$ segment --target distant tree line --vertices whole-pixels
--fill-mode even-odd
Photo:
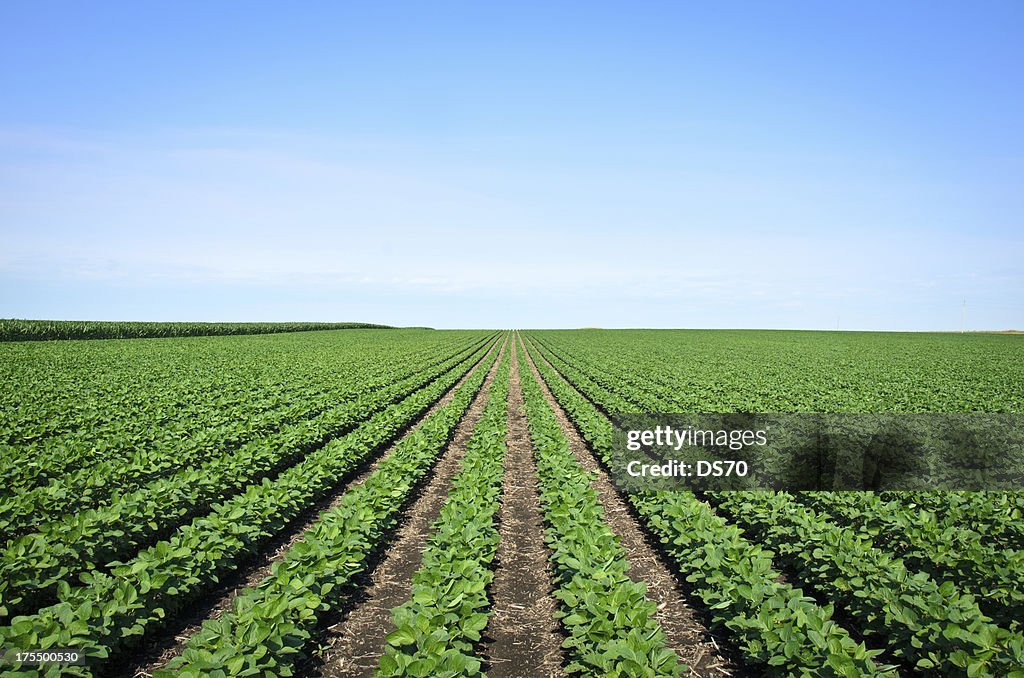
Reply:
[[[0,319],[0,341],[59,340],[82,339],[113,339],[261,334],[325,330],[354,329],[394,329],[390,326],[364,323],[340,322],[336,323],[316,322],[246,322],[228,323],[206,322],[137,322],[115,321],[73,321]]]

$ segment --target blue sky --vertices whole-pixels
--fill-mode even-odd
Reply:
[[[0,317],[167,320],[352,320],[441,327],[743,327],[959,330],[964,298],[968,329],[1024,328],[1024,86],[1024,5],[1018,2],[544,3],[69,3],[7,1],[0,11]]]

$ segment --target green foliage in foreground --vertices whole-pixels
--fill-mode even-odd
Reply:
[[[741,524],[746,533],[772,549],[780,562],[809,585],[845,609],[867,641],[885,644],[887,652],[918,674],[967,677],[996,676],[1024,678],[1024,640],[1020,635],[995,626],[979,609],[975,597],[958,591],[954,581],[933,579],[928,572],[910,571],[902,560],[873,547],[870,537],[853,529],[833,524],[811,509],[797,504],[791,494],[762,492],[758,493],[719,493],[712,497],[717,509]]]
[[[727,631],[753,669],[766,676],[868,676],[889,673],[894,667],[875,664],[874,657],[881,653],[855,641],[846,630],[832,619],[832,606],[821,607],[801,590],[781,580],[771,561],[774,554],[745,539],[739,528],[727,522],[689,492],[664,492],[627,495],[647,526],[662,543],[664,549],[712,617],[712,626]],[[565,380],[543,360],[532,341],[527,350],[554,396],[598,456],[610,465],[614,462],[610,421],[570,383]],[[594,389],[588,395],[593,397],[599,394]]]
[[[358,430],[321,448],[274,479],[249,486],[245,493],[215,505],[213,511],[126,562],[110,563],[109,573],[96,572],[80,577],[82,586],[59,583],[59,602],[32,615],[15,617],[9,626],[0,626],[0,643],[4,647],[74,647],[93,659],[116,660],[165,618],[176,616],[206,593],[243,559],[265,547],[266,541],[298,517],[303,509],[323,499],[346,475],[364,463],[369,453],[394,437],[434,403],[461,377],[455,371],[412,397],[366,421]],[[424,431],[445,440],[478,388],[490,364],[485,361],[457,391],[451,404],[423,422],[422,426],[396,445],[395,452],[435,450]],[[283,609],[272,603],[267,614],[303,613],[308,611],[301,600],[289,597]],[[91,667],[60,668],[51,665],[45,675],[94,675]],[[401,503],[404,494],[379,494],[379,482],[366,480],[359,494],[374,486],[374,497]],[[214,666],[229,666],[230,651],[217,660],[206,661],[193,675],[211,675],[207,670]],[[251,658],[254,662],[267,655],[272,662],[276,648],[266,644]],[[285,572],[302,577],[302,565]],[[384,460],[378,468],[390,468],[398,462]],[[272,644],[280,638],[264,636],[258,640]],[[418,477],[407,473],[401,477],[411,483]],[[363,528],[360,517],[346,514]],[[358,556],[365,561],[365,549]],[[29,671],[20,675],[37,675]]]
[[[305,331],[351,329],[390,329],[390,326],[365,323],[284,322],[280,323],[262,322],[217,323],[213,322],[138,322],[116,321],[75,321],[0,319],[0,341],[60,340],[79,339],[114,339],[263,334]]]
[[[370,555],[382,545],[397,523],[402,506],[439,457],[497,357],[496,352],[459,387],[450,403],[426,418],[419,427],[400,440],[363,483],[348,489],[336,506],[321,514],[316,524],[272,566],[271,572],[258,587],[247,588],[235,598],[231,610],[216,619],[208,619],[186,645],[183,653],[154,675],[164,678],[221,675],[293,675],[292,668],[299,655],[310,650],[321,615],[338,606],[369,565]]]
[[[414,576],[410,599],[391,611],[395,630],[387,636],[388,643],[377,670],[377,676],[482,676],[481,662],[475,649],[491,613],[488,589],[495,575],[491,566],[496,555],[499,539],[497,516],[500,505],[507,430],[507,400],[510,373],[509,346],[496,376],[485,408],[471,438],[447,499],[432,527],[433,531],[423,555],[423,564]]]
[[[520,365],[528,425],[536,460],[541,504],[545,522],[545,540],[551,550],[551,559],[557,587],[553,594],[562,604],[558,616],[568,637],[563,644],[572,659],[567,672],[598,676],[676,676],[686,669],[667,646],[665,634],[654,617],[657,606],[646,597],[646,584],[632,581],[626,573],[629,567],[625,551],[607,524],[589,473],[578,464],[555,415],[523,358]]]

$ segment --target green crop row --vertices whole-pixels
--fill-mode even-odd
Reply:
[[[68,340],[73,339],[113,339],[202,336],[219,335],[243,335],[328,330],[357,329],[390,329],[389,326],[364,323],[282,322],[243,322],[233,323],[199,322],[136,322],[114,321],[71,321],[0,319],[0,341]]]
[[[921,525],[914,512],[899,511],[897,507],[889,506],[870,512],[877,520],[873,530],[863,525],[869,532],[884,533],[883,539],[888,541],[901,532],[897,524],[908,530],[914,530],[921,547],[912,550],[905,544],[895,544],[914,558],[906,564],[920,571],[917,576],[927,578],[929,571],[952,577],[962,589],[985,597],[979,603],[968,597],[965,616],[972,610],[980,619],[963,618],[963,626],[991,621],[983,615],[982,610],[993,614],[997,620],[1012,628],[1019,624],[1019,600],[1022,595],[1019,583],[1019,556],[1016,552],[998,551],[982,546],[976,538],[972,548],[964,548],[965,541],[970,541],[970,532],[950,523],[946,534],[927,525]],[[594,388],[592,379],[587,389],[587,378],[593,376],[590,370],[584,375],[561,359],[553,357],[572,379],[582,382],[585,390],[598,393],[617,409],[623,409],[622,399],[617,394],[606,394]],[[835,495],[834,501],[839,505],[858,504],[868,501],[863,494]],[[1002,668],[1014,666],[1017,640],[1012,633],[1006,642],[1010,658]],[[871,611],[867,606],[871,600],[881,605],[881,598],[872,598],[862,591],[857,601],[868,615]],[[607,381],[622,393],[622,382],[610,377]],[[640,401],[629,398],[625,406],[627,410],[638,406]],[[839,531],[839,526],[828,524],[822,528],[822,535],[830,528]],[[654,408],[665,409],[667,402],[656,402]],[[997,637],[1005,633],[1001,628],[990,631]],[[956,660],[962,663],[968,661],[958,654]],[[899,657],[898,648],[889,647]],[[827,492],[818,497],[830,497]],[[984,663],[974,662],[983,667]]]
[[[0,613],[14,614],[47,604],[59,582],[117,559],[129,557],[139,548],[155,542],[189,519],[207,512],[212,505],[236,495],[251,484],[276,477],[278,473],[386,407],[438,376],[429,371],[417,378],[417,383],[396,385],[359,400],[348,402],[317,419],[301,423],[270,437],[255,442],[198,468],[184,471],[117,499],[108,506],[69,516],[60,522],[47,524],[38,532],[16,538],[0,555]],[[449,370],[447,379],[453,382],[488,350],[483,346],[477,353],[453,365],[457,358],[442,364],[437,371]]]
[[[224,439],[216,435],[207,435],[169,443],[151,450],[111,456],[42,486],[0,499],[0,535],[12,538],[49,522],[109,503],[142,488],[147,483],[219,458],[248,452],[239,445],[224,445]],[[262,444],[282,432],[282,427],[311,422],[339,402],[380,402],[378,395],[382,390],[404,394],[438,373],[438,364],[450,364],[452,357],[437,363],[409,368],[406,364],[392,367],[380,366],[377,377],[357,385],[326,392],[319,399],[308,399],[293,406],[252,418],[227,410],[237,417],[232,427],[220,430],[235,432],[240,444]],[[466,358],[478,345],[459,354],[455,358]],[[80,454],[87,455],[88,446]]]
[[[561,622],[568,636],[563,644],[573,658],[566,670],[591,675],[647,676],[678,676],[683,669],[673,651],[667,647],[664,633],[654,617],[657,606],[646,597],[646,585],[631,580],[626,574],[629,565],[624,550],[604,520],[603,510],[591,485],[592,478],[575,460],[568,441],[532,373],[525,368],[525,357],[521,364],[522,386],[529,429],[537,463],[540,497],[545,525],[545,539],[552,551],[551,559],[557,585],[555,595],[561,603]]]
[[[960,590],[974,595],[982,611],[1001,625],[1019,631],[1024,621],[1024,552],[993,545],[985,529],[995,521],[985,522],[971,529],[965,527],[958,516],[947,516],[938,521],[932,513],[907,507],[900,501],[886,501],[872,493],[802,493],[796,497],[798,501],[829,517],[832,522],[849,527],[871,538],[877,546],[895,554],[911,569],[928,574],[936,580],[954,582]]]
[[[631,382],[650,384],[649,391],[671,403],[666,412],[1024,412],[1024,373],[1020,337],[1003,335],[961,335],[918,333],[843,333],[740,330],[607,330],[588,332],[550,330],[531,332],[531,337],[569,357],[588,373],[604,366]]]
[[[405,362],[416,366],[459,351],[493,333],[454,331],[431,332],[385,331],[298,333],[256,336],[193,338],[131,342],[0,342],[0,411],[0,455],[11,455],[12,464],[0,466],[0,494],[16,489],[22,478],[35,485],[47,483],[77,469],[130,452],[138,452],[188,439],[198,426],[223,427],[253,418],[260,410],[297,401],[373,378],[381,365],[389,371]]]
[[[637,410],[651,412],[659,412],[665,407],[658,391],[646,380],[623,370],[615,370],[610,366],[602,364],[588,365],[586,373],[576,370],[575,377],[600,390],[607,404],[607,411],[626,412]],[[538,351],[542,351],[546,358],[554,364],[571,368],[571,362],[565,353],[531,336],[530,341]],[[628,401],[613,394],[613,390],[625,387],[631,396]]]
[[[722,493],[715,496],[715,504],[744,526],[753,537],[766,543],[801,579],[828,596],[855,618],[863,635],[885,647],[886,651],[919,673],[940,676],[992,676],[1024,678],[1024,637],[995,626],[979,609],[973,596],[959,592],[952,582],[937,583],[924,572],[910,572],[901,560],[874,548],[869,537],[827,521],[812,510],[797,503],[786,493],[755,492],[751,493]]]
[[[993,548],[1010,549],[1016,551],[1024,550],[1024,491],[1010,492],[885,492],[880,494],[880,498],[886,501],[895,501],[909,509],[916,509],[922,512],[922,519],[933,520],[942,526],[955,525],[984,535],[985,541]]]
[[[881,653],[853,640],[848,631],[834,620],[832,606],[820,606],[800,589],[784,582],[774,565],[772,552],[746,539],[737,527],[728,523],[689,493],[662,492],[637,497],[634,503],[677,566],[682,576],[710,613],[713,625],[720,625],[731,635],[750,663],[765,675],[862,676],[889,672],[893,667],[876,665],[874,659]]]
[[[880,653],[855,642],[848,632],[831,619],[832,609],[819,607],[813,600],[781,580],[772,563],[772,554],[744,539],[737,528],[726,523],[689,492],[635,494],[627,496],[691,588],[711,615],[713,625],[726,629],[751,665],[765,675],[859,676],[887,672],[891,667],[877,666],[872,659]],[[615,464],[610,421],[585,397],[543,361],[533,345],[527,349],[548,386],[593,450],[608,464]]]
[[[467,441],[465,454],[448,496],[432,529],[420,568],[413,577],[410,600],[391,611],[395,630],[387,635],[387,646],[376,673],[381,676],[414,676],[447,678],[481,675],[481,663],[473,650],[490,617],[488,588],[494,576],[490,566],[495,557],[499,539],[496,517],[500,502],[507,431],[507,397],[509,389],[509,350],[497,373],[485,408],[471,438]]]
[[[207,393],[194,393],[197,402],[186,404],[167,396],[153,398],[155,405],[144,409],[128,406],[120,395],[106,394],[99,396],[83,391],[66,393],[69,401],[92,397],[94,409],[77,419],[74,429],[47,433],[10,429],[11,444],[0,444],[0,482],[4,483],[0,496],[11,496],[42,487],[54,489],[76,485],[88,486],[78,480],[80,474],[88,473],[94,464],[105,464],[113,474],[119,470],[118,465],[143,457],[152,459],[158,471],[167,466],[169,454],[159,455],[159,451],[180,449],[187,454],[193,448],[238,446],[245,438],[261,434],[260,428],[276,414],[283,422],[295,417],[330,397],[330,388],[322,384],[274,383],[268,390],[244,393],[220,392],[214,404],[209,402]],[[186,391],[180,395],[187,397],[194,394]],[[191,375],[185,374],[181,378],[187,381]]]
[[[245,556],[256,552],[275,534],[330,491],[364,462],[370,453],[398,435],[459,379],[457,372],[374,417],[357,430],[317,451],[273,481],[251,486],[245,493],[214,507],[213,512],[178,531],[172,538],[140,552],[132,561],[112,565],[109,575],[99,572],[82,575],[83,585],[73,588],[66,582],[59,583],[59,602],[30,616],[15,617],[9,626],[0,629],[4,647],[81,648],[94,662],[108,659],[134,644],[154,625],[179,612],[210,589]],[[427,419],[417,430],[396,444],[396,449],[422,450],[429,440],[424,432],[436,433],[441,411],[452,417],[450,404]],[[494,356],[474,372],[455,393],[453,403],[465,403],[477,391]],[[288,553],[300,555],[309,543],[301,542]],[[76,669],[82,676],[92,673],[87,666]],[[360,520],[360,514],[346,518],[350,522]],[[363,484],[348,493],[363,491]],[[60,675],[55,667],[48,675]]]
[[[341,603],[357,576],[365,571],[369,559],[396,523],[402,505],[442,452],[447,441],[485,379],[487,368],[482,368],[466,381],[450,402],[422,422],[420,426],[396,444],[391,454],[383,459],[363,483],[348,490],[336,507],[322,514],[317,522],[272,568],[267,578],[257,587],[247,589],[234,600],[232,608],[218,619],[208,621],[188,642],[183,653],[154,675],[186,677],[241,675],[292,675],[291,667],[314,636],[320,616]]]
[[[324,353],[294,337],[286,337],[299,346],[275,352],[249,338],[219,341],[238,345],[228,356],[222,346],[193,347],[188,364],[177,363],[181,351],[175,342],[165,342],[165,350],[86,351],[90,363],[77,370],[73,365],[47,366],[38,345],[15,353],[20,359],[17,368],[8,371],[8,387],[22,416],[4,417],[5,436],[0,434],[0,496],[17,494],[37,486],[74,484],[74,475],[102,462],[117,472],[119,464],[142,458],[150,459],[158,471],[183,454],[214,448],[230,448],[265,432],[267,424],[279,425],[327,409],[344,394],[357,392],[367,384],[397,370],[410,377],[417,369],[426,369],[483,340],[482,336],[410,347],[398,341],[405,333],[387,333],[387,342],[337,342],[334,352]],[[46,393],[48,379],[60,393]],[[81,351],[64,351],[81,360]],[[138,358],[152,356],[156,364]],[[364,333],[342,337],[370,337]],[[50,409],[59,403],[60,411]]]

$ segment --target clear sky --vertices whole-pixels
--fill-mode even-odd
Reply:
[[[442,327],[743,327],[959,330],[965,298],[968,329],[1024,328],[1024,2],[411,2],[407,3],[61,2],[4,0],[0,13],[0,317],[88,319],[361,321]]]

